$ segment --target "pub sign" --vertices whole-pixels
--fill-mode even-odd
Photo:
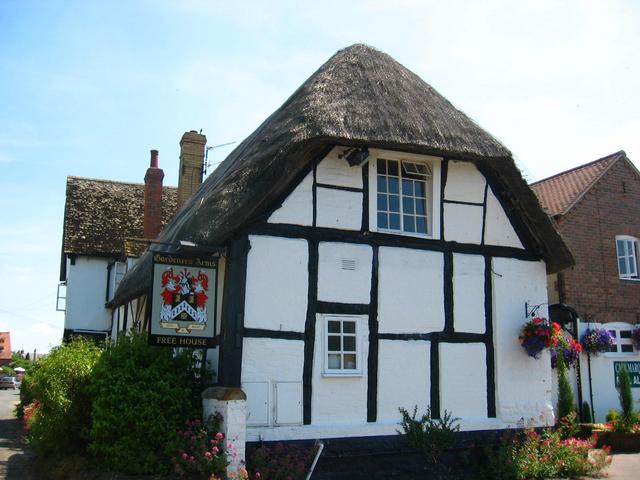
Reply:
[[[217,259],[205,256],[183,255],[163,253],[153,253],[153,260],[151,302],[151,314],[149,343],[152,345],[174,347],[201,348],[214,347],[216,304]]]
[[[618,388],[619,386],[619,371],[623,365],[625,366],[630,375],[632,388],[640,388],[640,362],[636,361],[616,362],[618,361],[614,362],[614,367],[615,387]]]

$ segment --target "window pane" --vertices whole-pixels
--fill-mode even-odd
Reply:
[[[389,217],[389,228],[395,230],[400,230],[400,215],[398,214],[390,214]]]
[[[426,234],[427,232],[426,227],[426,223],[425,218],[421,217],[417,217],[416,220],[416,232]]]
[[[414,216],[404,215],[403,218],[403,231],[413,233],[415,232],[415,229]]]
[[[617,338],[617,331],[613,330],[609,330],[609,333],[615,338]]]
[[[343,350],[349,352],[355,352],[356,350],[356,337],[354,336],[344,336],[343,339]]]
[[[328,321],[328,331],[331,333],[340,333],[340,322],[338,321]]]
[[[343,329],[344,333],[355,333],[356,331],[356,323],[353,321],[344,321],[343,324]]]
[[[399,162],[395,161],[388,160],[387,170],[387,174],[393,176],[398,176],[398,163]]]
[[[620,333],[620,338],[625,339],[630,339],[631,337],[631,331],[629,330],[621,330]]]
[[[383,174],[385,174],[387,170],[386,169],[386,161],[383,159],[379,159],[377,162],[377,167],[378,173]]]
[[[413,214],[414,212],[414,199],[410,197],[404,197],[403,195],[403,213],[408,214]]]
[[[344,354],[344,368],[347,369],[355,369],[357,368],[356,363],[356,355],[354,354]]]
[[[340,336],[336,336],[330,335],[328,338],[328,350],[331,351],[340,351],[341,349],[341,338]]]
[[[341,355],[339,354],[329,354],[328,357],[328,368],[331,369],[341,369]]]
[[[415,196],[424,198],[425,196],[425,186],[424,182],[415,182],[414,186],[415,192]]]
[[[387,189],[386,188],[386,177],[384,176],[378,175],[377,180],[377,184],[378,192],[384,193]]]
[[[425,215],[425,201],[420,199],[416,199],[415,202],[415,213],[421,215]]]
[[[377,197],[377,207],[378,211],[387,211],[387,197],[385,194],[381,194],[379,193]]]
[[[378,228],[382,228],[385,229],[389,228],[388,223],[388,215],[384,213],[378,213],[377,223],[378,227]]]
[[[413,182],[410,180],[404,180],[403,178],[402,183],[402,191],[403,195],[406,195],[413,196]]]
[[[390,193],[399,194],[399,180],[396,178],[388,178],[388,190]]]
[[[399,196],[395,195],[389,195],[389,211],[392,212],[399,212],[400,210],[399,200]]]
[[[620,275],[624,276],[629,275],[629,272],[627,268],[627,263],[625,258],[619,258],[618,261],[619,265],[619,269]]]
[[[624,256],[625,254],[625,241],[623,240],[618,240],[616,241],[618,256]]]
[[[624,344],[622,345],[621,346],[621,351],[624,352],[633,352],[633,346],[630,344]]]

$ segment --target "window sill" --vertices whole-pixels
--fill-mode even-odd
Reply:
[[[436,238],[432,235],[417,233],[386,229],[379,228],[375,230],[377,233],[397,235],[415,238],[430,239],[434,239]]]
[[[626,282],[640,282],[640,278],[621,277],[620,278],[619,276],[619,280]]]
[[[363,373],[359,371],[334,372],[332,371],[324,371],[322,374],[323,377],[362,377]]]
[[[603,357],[608,358],[613,358],[632,357],[637,357],[640,353],[640,352],[636,351],[632,352],[607,352],[602,354]]]

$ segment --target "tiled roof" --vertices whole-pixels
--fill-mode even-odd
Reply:
[[[589,163],[555,175],[531,184],[531,188],[537,196],[544,210],[550,215],[565,215],[578,201],[618,159],[626,156],[625,151],[620,151]]]
[[[122,255],[124,248],[124,239],[132,237],[139,238],[143,237],[144,191],[144,184],[122,182],[74,177],[68,177],[67,183],[63,241],[63,252],[69,254],[96,255],[101,256]],[[176,213],[177,188],[164,186],[163,191],[163,228]]]

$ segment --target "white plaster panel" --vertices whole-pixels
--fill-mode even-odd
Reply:
[[[362,225],[362,212],[363,194],[358,192],[354,192],[318,187],[316,191],[317,210],[316,225],[320,227],[325,227],[349,230],[360,230]]]
[[[245,327],[302,332],[305,324],[308,292],[308,248],[306,240],[281,238],[265,236],[250,236],[251,249],[248,253],[245,310]]]
[[[485,268],[484,257],[477,255],[453,254],[453,262],[454,328],[456,332],[485,333],[485,327],[484,302],[485,298],[484,285],[484,273]]]
[[[483,175],[479,172],[474,164],[470,162],[458,161],[450,161],[448,164],[447,178],[445,188],[445,199],[450,200],[479,203],[483,203],[484,199],[484,192],[486,181]]]
[[[313,197],[312,193],[313,181],[313,174],[309,173],[289,195],[282,204],[280,208],[273,212],[268,221],[270,223],[279,223],[303,225],[307,226],[312,225],[313,219]]]
[[[367,407],[367,369],[368,347],[368,321],[366,316],[359,317],[358,334],[359,361],[362,367],[362,374],[351,376],[323,376],[325,356],[325,317],[319,313],[316,317],[316,337],[314,346],[312,400],[312,425],[348,423],[366,423]]]
[[[380,340],[379,344],[378,383],[378,421],[384,422],[389,421],[399,422],[401,418],[398,408],[402,407],[411,412],[414,406],[418,405],[418,412],[425,413],[430,401],[430,342],[420,341],[408,341]],[[411,366],[409,374],[406,366]]]
[[[493,193],[489,188],[487,196],[487,207],[485,223],[485,244],[493,245],[506,246],[518,248],[524,248],[500,203]]]
[[[378,309],[379,331],[386,333],[425,333],[433,331],[440,331],[444,327],[443,254],[439,252],[426,251],[389,247],[384,247],[379,249],[379,287],[378,291],[379,305]]]
[[[469,344],[458,343],[454,344],[440,343],[440,375],[441,411],[448,410],[458,417],[487,417],[486,358],[486,348],[484,344],[475,343]]]
[[[520,344],[518,338],[525,320],[525,302],[529,305],[542,305],[547,302],[546,283],[546,271],[544,262],[530,262],[521,260],[504,258],[494,258],[492,267],[494,326],[494,343],[495,357],[497,413],[504,422],[532,424],[552,421],[551,384],[551,371],[549,353],[545,351],[538,360],[528,356]],[[546,307],[541,307],[537,314],[548,318]]]
[[[370,303],[372,256],[372,248],[366,245],[326,242],[320,242],[319,247],[318,300],[322,301],[346,303]],[[355,262],[355,270],[343,270],[343,260]]]
[[[65,323],[65,328],[86,330],[107,331],[111,329],[111,311],[105,307],[105,296],[108,280],[107,271],[108,259],[77,256],[75,265],[67,264],[67,279]]]
[[[483,210],[483,206],[478,206],[462,204],[444,203],[444,236],[446,241],[452,241],[461,243],[480,244],[482,239]]]
[[[316,171],[316,180],[318,183],[356,188],[362,188],[362,166],[350,166],[346,159],[337,157],[348,149],[344,147],[335,147],[318,165]]]
[[[302,372],[304,356],[304,341],[262,338],[244,338],[242,354],[242,382],[282,381],[293,382],[302,380]]]

